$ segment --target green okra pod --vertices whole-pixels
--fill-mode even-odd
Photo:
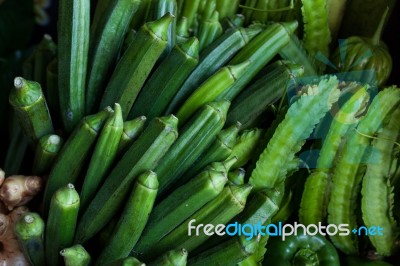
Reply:
[[[114,162],[117,155],[117,150],[123,130],[123,123],[122,114],[120,106],[116,103],[114,106],[114,111],[105,122],[103,127],[100,132],[93,152],[89,164],[80,193],[81,205],[81,210],[85,210],[109,172]]]
[[[201,173],[187,183],[177,188],[166,198],[154,207],[142,236],[137,245],[133,248],[132,253],[139,254],[148,249],[155,244],[166,235],[178,226],[184,221],[208,202],[217,196],[222,190],[227,181],[226,174],[212,170],[208,170]]]
[[[101,253],[95,265],[103,265],[109,262],[127,257],[138,240],[147,222],[153,207],[157,193],[158,186],[157,175],[151,171],[147,171],[139,176],[128,199],[111,238],[106,246]]]
[[[90,15],[90,0],[60,0],[59,5],[58,32],[58,86],[60,113],[64,129],[70,133],[84,116],[85,112],[85,92],[88,56],[89,45]]]
[[[15,111],[15,115],[19,122],[24,132],[32,144],[34,144],[43,136],[54,133],[54,131],[50,115],[43,92],[39,83],[26,80],[21,77],[14,78],[14,89],[11,90],[9,97],[9,101]]]
[[[76,182],[86,159],[90,152],[102,127],[109,115],[110,110],[104,110],[96,114],[85,117],[67,140],[60,151],[51,169],[46,186],[44,194],[44,213],[47,213],[50,205],[50,201],[53,195],[58,189],[67,184]]]
[[[149,263],[149,266],[185,266],[187,265],[187,261],[188,253],[183,247],[182,249],[176,250],[171,250],[162,255],[161,257]]]
[[[227,124],[230,125],[238,121],[243,124],[244,129],[254,126],[259,118],[268,108],[270,106],[283,97],[286,97],[285,93],[288,91],[288,87],[295,84],[297,78],[303,77],[304,71],[303,66],[284,61],[275,62],[265,71],[268,73],[256,81],[244,91],[235,98],[228,114],[227,120]]]
[[[190,36],[189,31],[190,26],[189,28],[188,22],[186,17],[182,17],[178,20],[177,24],[176,33],[176,42],[178,45],[183,43],[189,40]]]
[[[31,80],[33,79],[34,69],[34,59],[35,55],[33,52],[31,55],[22,62],[22,74],[25,79]]]
[[[127,151],[108,176],[89,206],[83,214],[79,224],[75,239],[75,243],[83,243],[92,237],[104,227],[118,211],[126,198],[137,176],[146,170],[154,169],[160,160],[175,141],[178,135],[177,130],[177,118],[171,115],[171,116],[154,119],[140,136]]]
[[[216,8],[220,15],[220,18],[223,19],[227,17],[231,17],[236,15],[239,4],[239,0],[216,0]]]
[[[44,237],[45,223],[38,213],[27,212],[22,215],[16,223],[14,230],[20,245],[25,255],[33,266],[45,265]]]
[[[176,228],[154,245],[144,252],[143,256],[146,258],[159,255],[171,249],[186,248],[189,252],[191,251],[206,241],[210,237],[202,232],[198,235],[194,236],[193,228],[194,228],[200,224],[226,224],[235,216],[243,210],[252,187],[248,185],[239,186],[227,185],[217,197],[210,201]]]
[[[204,105],[186,125],[182,128],[180,137],[178,139],[160,162],[155,171],[159,177],[160,188],[159,189],[159,194],[161,195],[174,184],[178,181],[182,174],[186,172],[200,155],[212,142],[215,137],[223,127],[227,111],[229,107],[229,102],[225,101],[214,102]]]
[[[117,152],[118,155],[122,155],[128,148],[140,135],[144,129],[145,125],[146,120],[147,122],[147,117],[143,116],[140,116],[136,118],[128,121],[125,121],[123,125],[123,130],[119,143],[118,147]]]
[[[167,45],[167,29],[173,18],[172,14],[168,13],[158,20],[146,23],[141,27],[133,41],[118,63],[105,90],[100,104],[100,108],[116,103],[121,105],[123,117],[127,118],[130,111],[146,79],[150,73],[157,60],[165,49]]]
[[[140,4],[140,0],[100,0],[97,4],[92,25],[90,31],[90,46],[88,71],[86,91],[86,100],[85,104],[86,113],[92,113],[97,107],[100,101],[108,77],[108,73],[113,69],[118,53],[121,48],[125,35],[128,31],[130,22],[132,18],[136,13]],[[111,105],[111,102],[106,105]]]
[[[277,23],[273,23],[269,25],[240,51],[229,63],[231,65],[235,65],[249,60],[251,63],[244,74],[240,76],[234,84],[225,93],[220,95],[217,99],[233,100],[242,90],[271,59],[289,42],[290,36],[296,29],[299,26],[296,20],[291,22]]]
[[[221,25],[219,21],[219,15],[218,11],[214,11],[211,17],[202,19],[200,21],[198,36],[199,40],[199,47],[200,51],[205,50],[203,49],[207,47],[222,34],[223,30]]]
[[[151,76],[143,88],[129,114],[128,118],[144,115],[150,120],[161,115],[182,84],[197,64],[198,58],[199,44],[197,38],[193,37],[179,45],[175,46],[167,57],[163,60],[159,66]]]
[[[222,161],[228,158],[232,152],[232,150],[236,143],[241,124],[238,123],[228,128],[223,130],[218,133],[215,139],[212,144],[208,147],[206,151],[197,158],[195,164],[186,172],[182,178],[183,180],[187,180],[196,175],[206,166],[211,163],[214,162]]]
[[[195,0],[191,1],[183,1],[183,6],[180,14],[178,15],[181,17],[185,17],[187,18],[187,22],[189,27],[193,27],[192,26],[196,17],[201,0]]]
[[[222,19],[221,24],[221,25],[224,31],[226,31],[230,29],[235,29],[239,27],[243,27],[245,18],[242,14],[236,14],[231,17],[223,17],[221,13],[220,15]],[[217,3],[218,5],[218,2]]]
[[[239,28],[228,30],[222,35],[212,44],[201,53],[199,63],[183,84],[170,103],[165,111],[165,114],[174,113],[184,102],[203,82],[217,71],[224,65],[242,48],[262,30],[258,28],[249,29]]]
[[[32,173],[36,175],[40,175],[47,174],[51,168],[63,144],[63,140],[60,136],[53,134],[47,135],[40,138],[36,148],[33,164]]]
[[[122,259],[121,259],[105,264],[105,266],[145,266],[145,264],[139,261],[137,258],[133,257],[127,257]]]
[[[177,117],[182,124],[186,122],[191,116],[194,113],[202,106],[207,103],[213,101],[226,91],[229,88],[243,75],[245,74],[250,63],[248,60],[242,63],[237,65],[232,65],[221,68],[221,69],[209,78],[198,88],[190,96],[179,109],[177,113]]]
[[[48,105],[49,111],[52,116],[53,122],[56,128],[58,128],[61,123],[60,119],[61,119],[59,102],[58,81],[58,69],[57,71],[58,65],[57,58],[55,58],[47,65],[46,72],[46,100]]]
[[[237,157],[237,160],[233,166],[233,170],[234,169],[244,166],[252,157],[254,152],[257,147],[262,136],[262,130],[258,128],[254,128],[252,129],[248,129],[243,131],[239,136],[230,156],[231,157]]]
[[[257,249],[257,237],[254,237],[250,240],[246,240],[244,236],[236,236],[214,247],[207,250],[192,258],[188,261],[189,265],[197,266],[218,265],[236,265],[240,262],[252,255]]]
[[[46,226],[45,239],[45,243],[46,261],[48,265],[59,265],[61,261],[60,251],[71,246],[73,242],[79,209],[79,195],[72,184],[70,183],[56,190],[52,197]]]
[[[91,256],[90,255],[83,246],[78,244],[71,247],[65,248],[60,251],[60,255],[63,257],[65,266],[86,266],[90,265],[91,260]]]
[[[46,69],[49,63],[56,57],[57,47],[50,35],[46,34],[42,37],[42,41],[38,45],[36,51],[35,49],[33,79],[40,84],[41,84],[46,96],[47,96],[46,72]]]
[[[244,168],[238,168],[234,170],[233,170],[228,173],[228,180],[232,183],[236,185],[243,185],[245,182],[245,180],[244,180],[246,172]]]
[[[168,44],[166,50],[164,51],[164,55],[168,54],[176,44],[176,23],[177,25],[176,19],[178,15],[177,4],[176,0],[156,0],[154,5],[153,8],[153,16],[152,16],[154,20],[158,19],[165,15],[166,13],[170,13],[171,14],[175,17],[171,22],[168,28]],[[164,57],[163,55],[162,58]]]

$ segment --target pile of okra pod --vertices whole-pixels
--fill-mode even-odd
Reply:
[[[393,8],[393,0],[383,7],[371,1],[287,0],[59,0],[56,40],[47,34],[22,64],[22,75],[16,76],[8,99],[12,110],[11,130],[13,138],[8,148],[4,169],[28,169],[27,174],[44,178],[43,189],[26,206],[30,208],[11,226],[27,264],[38,266],[137,265],[241,265],[400,265],[400,172],[399,168],[400,112],[400,88],[387,83],[392,67],[392,58],[381,36]],[[187,231],[199,225],[232,223],[257,225],[284,224],[311,226],[348,225],[349,234],[297,234],[284,238],[261,233],[218,236]],[[350,29],[361,17],[346,15],[362,4],[370,6],[369,22]],[[338,40],[342,32],[347,32],[347,38]]]

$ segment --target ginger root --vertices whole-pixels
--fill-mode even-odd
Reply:
[[[25,204],[35,196],[41,189],[43,185],[42,177],[34,176],[30,176],[16,175],[10,176],[4,179],[4,173],[0,168],[0,183],[1,181],[1,174],[3,173],[3,181],[0,188],[0,199],[4,204],[10,211],[16,207],[21,206]]]
[[[0,212],[0,266],[27,266],[31,264],[28,261],[20,248],[17,238],[14,232],[14,225],[17,220],[22,216],[22,214],[29,210],[25,207],[18,207],[11,212],[7,215]]]

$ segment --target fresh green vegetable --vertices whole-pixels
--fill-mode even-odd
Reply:
[[[60,255],[63,257],[65,266],[86,266],[90,265],[91,259],[90,255],[85,249],[83,246],[78,244],[71,247],[66,248],[60,251]]]
[[[96,110],[100,100],[108,78],[108,74],[112,69],[117,58],[116,58],[123,41],[125,35],[128,31],[129,24],[139,7],[141,0],[101,0],[97,2],[92,25],[90,29],[90,48],[88,69],[85,106],[86,113],[91,113]],[[106,105],[111,105],[115,103],[109,103]]]
[[[117,103],[114,106],[114,111],[105,122],[103,127],[99,133],[98,139],[91,157],[89,164],[80,193],[81,205],[81,209],[85,210],[90,202],[93,198],[109,172],[115,160],[119,143],[123,130],[123,123],[121,107]]]
[[[85,112],[85,92],[87,68],[89,44],[90,18],[90,0],[61,0],[59,3],[58,30],[58,86],[60,113],[64,129],[70,133],[84,116]]]
[[[165,49],[167,45],[167,39],[168,27],[173,17],[168,13],[158,20],[146,23],[141,27],[132,43],[119,61],[114,71],[106,88],[100,104],[100,109],[118,102],[121,106],[124,120],[128,115],[134,102],[151,70],[159,57]]]
[[[75,238],[75,243],[83,243],[92,237],[104,227],[118,211],[121,207],[138,175],[147,170],[154,169],[176,139],[178,134],[177,131],[177,119],[173,116],[159,118],[155,118],[149,125],[141,135],[137,141],[132,145],[107,177],[89,206],[83,214],[80,220]]]
[[[188,253],[183,247],[182,249],[176,250],[172,250],[167,252],[162,256],[156,260],[152,262],[149,263],[149,266],[185,266],[187,265],[187,261]]]
[[[78,215],[80,201],[79,200],[79,195],[72,184],[70,183],[65,186],[63,186],[56,191],[52,197],[48,217],[46,224],[45,243],[46,261],[48,265],[59,265],[61,262],[60,251],[71,246],[73,241]]]
[[[15,224],[15,233],[18,239],[20,245],[25,255],[29,260],[32,265],[36,266],[45,265],[44,237],[45,224],[42,218],[36,213],[28,212],[23,214]]]
[[[125,121],[123,125],[123,131],[118,145],[117,152],[118,155],[122,155],[132,144],[140,135],[143,132],[147,118],[144,116],[140,116],[136,118],[128,121]]]
[[[88,116],[85,117],[70,136],[60,151],[51,169],[46,185],[44,196],[44,213],[46,214],[49,209],[51,199],[54,193],[60,188],[70,183],[74,184],[77,180],[84,164],[84,161],[90,153],[91,149],[95,143],[96,139],[108,116],[110,111],[106,109],[94,115]]]
[[[47,174],[50,170],[63,144],[63,140],[60,136],[53,134],[49,135],[46,135],[40,138],[36,148],[35,153],[33,164],[32,173],[36,175],[40,175]]]
[[[357,127],[355,132],[351,134],[344,147],[339,161],[338,161],[332,178],[333,184],[330,199],[328,206],[328,223],[333,224],[339,224],[343,223],[348,224],[350,228],[357,228],[357,217],[355,211],[356,206],[354,203],[359,195],[362,176],[358,172],[363,164],[362,158],[370,145],[371,139],[365,136],[372,136],[380,129],[384,120],[400,103],[400,89],[392,87],[380,92],[373,100],[366,115],[360,122]],[[355,234],[351,234],[346,236],[331,236],[332,241],[338,249],[347,254],[354,254],[358,253],[358,242]]]
[[[112,236],[107,245],[101,253],[96,263],[98,265],[103,265],[109,262],[126,257],[135,245],[141,235],[146,224],[154,203],[157,193],[158,186],[157,175],[151,171],[146,171],[138,177],[123,211],[115,228]]]
[[[51,119],[43,92],[39,83],[32,81],[28,81],[21,77],[14,78],[14,89],[10,91],[9,101],[15,112],[16,119],[18,119],[19,123],[25,134],[30,140],[31,144],[34,144],[43,136],[54,133],[54,131]]]
[[[141,115],[145,115],[150,120],[157,116],[161,115],[182,84],[198,63],[198,58],[199,44],[197,38],[193,37],[174,47],[168,56],[164,59],[160,65],[150,77],[149,80],[143,88],[129,114],[129,118]]]

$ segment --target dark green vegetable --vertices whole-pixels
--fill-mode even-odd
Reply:
[[[42,218],[36,213],[28,212],[23,214],[15,224],[15,233],[25,255],[29,260],[32,265],[36,266],[40,266],[45,264],[44,237],[45,224]]]
[[[121,136],[118,147],[117,152],[118,155],[123,155],[123,154],[130,146],[140,135],[144,129],[147,118],[145,116],[141,116],[134,119],[127,121],[124,122],[122,135]]]
[[[338,255],[333,245],[326,239],[322,236],[317,235],[313,236],[304,234],[303,232],[299,232],[298,235],[293,235],[286,237],[284,242],[279,237],[275,237],[270,240],[267,246],[267,253],[264,261],[265,265],[274,265],[278,266],[282,265],[310,265],[333,266],[339,266],[340,263]]]
[[[9,101],[15,111],[15,115],[24,132],[29,139],[31,144],[35,144],[40,138],[46,135],[52,134],[54,131],[50,115],[43,92],[39,83],[32,81],[28,81],[21,77],[14,78],[14,89],[11,90],[9,97]]]
[[[65,266],[87,266],[89,265],[91,261],[91,257],[89,253],[87,252],[83,246],[78,244],[71,247],[66,248],[60,251],[60,255],[63,257]]]
[[[158,259],[149,263],[148,265],[151,266],[187,266],[187,261],[188,253],[184,248],[182,249],[176,250],[172,250],[167,252],[162,256]]]
[[[50,170],[63,144],[63,140],[60,136],[52,134],[53,135],[47,135],[40,138],[36,148],[33,165],[32,173],[36,175],[40,175],[47,174]]]

